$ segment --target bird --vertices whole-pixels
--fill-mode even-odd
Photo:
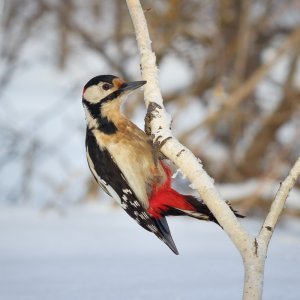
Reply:
[[[128,215],[134,219],[141,227],[153,233],[161,240],[177,255],[179,254],[171,234],[166,218],[168,216],[189,216],[196,219],[218,222],[212,213],[202,200],[191,195],[185,195],[178,192],[172,187],[172,172],[169,163],[157,155],[157,150],[149,136],[126,117],[121,111],[121,105],[130,93],[146,84],[146,81],[137,81],[127,82],[118,76],[110,75],[99,75],[89,80],[83,88],[82,99],[86,122],[86,138],[85,142],[87,162],[91,172],[100,187],[110,196],[118,202]],[[235,211],[231,208],[237,217],[244,217]]]

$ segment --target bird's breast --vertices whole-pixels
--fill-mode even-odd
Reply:
[[[125,122],[122,124],[118,124],[118,131],[112,135],[107,135],[99,131],[95,131],[95,136],[100,147],[107,149],[126,179],[129,185],[135,193],[137,197],[146,210],[149,207],[148,198],[151,194],[153,185],[157,181],[162,181],[165,175],[160,166],[157,167],[154,160],[153,149],[146,134],[132,123]]]

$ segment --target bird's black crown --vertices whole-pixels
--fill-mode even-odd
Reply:
[[[113,80],[118,77],[117,76],[111,75],[99,75],[89,80],[84,87],[84,91],[85,90],[91,86],[96,85],[100,82],[105,82],[111,84],[113,84]]]

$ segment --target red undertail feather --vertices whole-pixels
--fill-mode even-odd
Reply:
[[[202,220],[212,221],[218,224],[218,222],[212,213],[203,201],[200,199],[190,195],[183,195],[179,193],[171,187],[171,177],[172,173],[170,167],[165,165],[161,162],[160,162],[165,172],[167,178],[164,184],[160,186],[154,186],[152,195],[149,201],[150,205],[148,209],[148,213],[155,219],[159,219],[169,215],[177,216],[184,215],[192,217],[197,219]],[[235,215],[240,218],[245,217],[236,212],[228,203],[229,206]]]
[[[167,178],[164,184],[158,187],[153,186],[153,193],[151,198],[149,202],[150,206],[148,212],[151,216],[158,219],[164,217],[167,211],[171,208],[176,208],[182,210],[195,211],[195,207],[186,201],[185,197],[179,193],[171,187],[171,171],[170,167],[165,165],[161,161],[161,164],[166,174]]]

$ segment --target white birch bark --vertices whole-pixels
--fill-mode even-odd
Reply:
[[[179,143],[174,137],[170,128],[171,119],[165,110],[163,104],[163,99],[160,90],[158,80],[158,70],[156,64],[156,58],[151,47],[151,42],[144,13],[139,0],[127,0],[127,4],[132,20],[139,49],[142,73],[143,79],[147,81],[144,90],[145,103],[148,109],[148,113],[153,141],[160,146],[160,150],[165,156],[176,164],[190,181],[193,188],[197,190],[203,200],[209,208],[237,248],[243,259],[245,272],[244,285],[244,300],[255,300],[261,299],[262,295],[264,266],[268,245],[270,240],[279,216],[281,213],[289,191],[293,186],[300,172],[300,157],[292,169],[289,175],[282,184],[279,190],[267,217],[258,236],[256,237],[251,236],[237,219],[227,204],[222,199],[215,187],[213,179],[204,171],[201,161],[195,157],[191,151]]]

